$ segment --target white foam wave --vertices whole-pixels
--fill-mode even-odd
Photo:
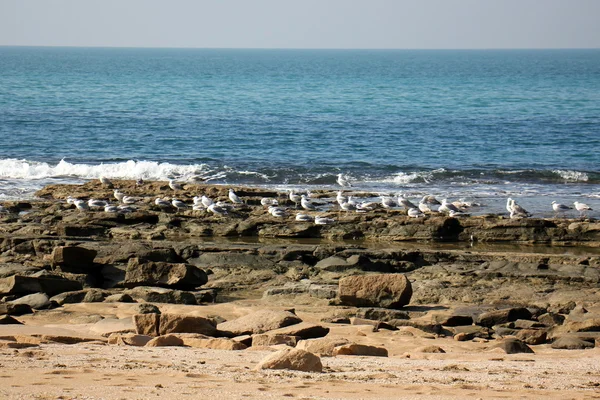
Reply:
[[[558,175],[564,180],[567,182],[585,182],[589,180],[589,177],[587,173],[578,171],[564,170],[553,170],[552,172]]]
[[[150,180],[166,180],[172,178],[178,178],[183,179],[195,175],[210,175],[211,171],[207,164],[180,165],[147,161],[135,161],[131,160],[124,162],[95,164],[97,165],[71,163],[65,160],[53,165],[47,163],[13,159],[1,159],[0,164],[0,178],[7,179],[39,180],[44,179],[66,177],[84,179],[96,179],[102,176],[115,179],[136,179],[140,178]]]
[[[446,170],[442,168],[430,171],[418,171],[406,173],[404,172],[400,172],[391,176],[378,181],[382,183],[407,184],[417,181],[423,180],[426,184],[433,180],[434,174],[446,172]]]

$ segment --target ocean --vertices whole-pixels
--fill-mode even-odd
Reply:
[[[183,180],[198,174],[211,183],[304,190],[337,189],[336,176],[339,172],[349,175],[355,191],[402,194],[415,199],[425,194],[482,203],[481,212],[505,212],[504,205],[509,196],[538,216],[552,215],[550,203],[582,201],[600,209],[600,50],[319,50],[72,48],[0,47],[0,200],[31,199],[37,189],[51,183],[77,183],[103,176],[116,179]]]

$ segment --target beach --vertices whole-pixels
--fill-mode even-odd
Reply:
[[[1,278],[3,323],[0,327],[2,397],[7,398],[182,398],[208,394],[215,398],[251,398],[255,397],[332,399],[439,398],[595,398],[600,370],[598,347],[599,258],[600,230],[594,218],[509,218],[507,214],[486,213],[455,218],[437,214],[411,219],[402,207],[374,209],[363,213],[342,211],[335,202],[336,191],[315,191],[310,197],[321,209],[302,213],[334,219],[329,225],[294,220],[297,208],[286,193],[263,188],[235,186],[241,202],[222,215],[191,208],[193,197],[202,194],[229,204],[227,185],[189,184],[174,192],[165,181],[113,181],[110,188],[96,180],[79,185],[52,185],[36,193],[36,200],[5,202],[8,213],[2,215]],[[79,211],[67,198],[111,200],[115,188],[138,198],[131,212]],[[319,367],[292,364],[285,368],[260,367],[267,357],[296,350],[316,355]],[[154,200],[158,197],[183,199],[188,209],[160,208]],[[278,199],[287,215],[275,218],[261,202],[263,198]],[[346,189],[344,193],[367,199],[376,195]],[[42,291],[47,297],[18,301]]]

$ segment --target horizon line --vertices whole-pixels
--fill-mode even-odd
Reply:
[[[475,47],[471,48],[467,47],[445,48],[387,48],[383,47],[379,48],[355,48],[345,47],[335,48],[291,47],[287,48],[283,47],[202,47],[180,46],[164,47],[156,46],[130,46],[80,45],[20,45],[0,44],[0,48],[69,48],[92,49],[132,49],[181,50],[280,50],[299,50],[350,51],[354,50],[367,51],[466,51],[472,50],[481,51],[510,50],[600,50],[600,47],[488,47]]]

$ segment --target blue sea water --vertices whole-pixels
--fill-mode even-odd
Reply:
[[[508,196],[518,197],[541,212],[552,200],[596,202],[600,195],[600,50],[270,50],[54,48],[0,47],[0,198],[26,198],[43,185],[54,182],[75,182],[99,177],[161,179],[202,175],[213,183],[302,188],[334,188],[337,173],[349,174],[357,190],[404,193],[413,196],[431,192],[441,197],[479,199],[498,208]]]

